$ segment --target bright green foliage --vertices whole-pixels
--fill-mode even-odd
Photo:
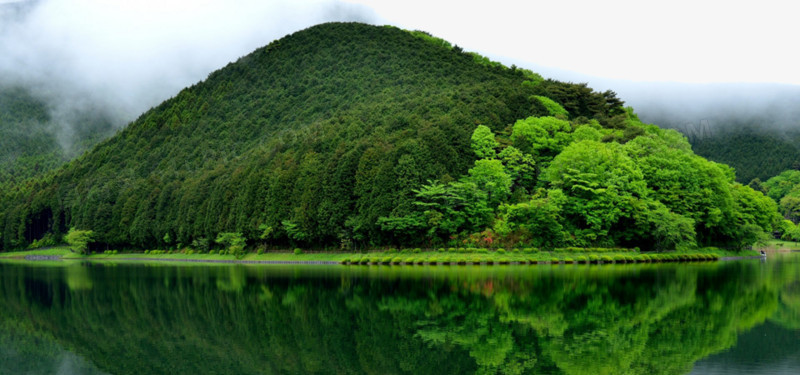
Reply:
[[[284,230],[287,234],[290,239],[294,241],[303,241],[308,238],[308,234],[300,228],[298,224],[293,222],[289,220],[283,220],[282,225]]]
[[[696,239],[695,222],[694,220],[671,211],[660,202],[654,201],[648,201],[645,210],[636,213],[635,222],[640,226],[642,231],[637,234],[640,236],[639,244],[654,249],[675,249],[692,248],[697,245]]]
[[[794,170],[787,170],[776,176],[769,179],[765,182],[760,184],[750,184],[762,188],[770,198],[779,203],[780,213],[787,219],[795,223],[800,222],[800,171]],[[784,230],[784,236],[794,238],[794,234],[788,234]]]
[[[786,196],[800,184],[800,171],[796,170],[787,170],[774,177],[770,178],[761,185],[766,189],[766,195],[778,202],[784,197]]]
[[[473,184],[480,190],[486,192],[489,207],[495,207],[505,200],[510,193],[510,189],[513,181],[511,176],[505,171],[505,167],[500,160],[495,160],[484,159],[475,161],[475,166],[468,171],[468,177],[463,181]]]
[[[433,36],[427,32],[418,30],[409,31],[410,34],[416,37],[424,40],[438,47],[442,47],[448,49],[452,49],[452,45],[447,41],[437,37]]]
[[[67,234],[65,235],[64,239],[69,245],[72,250],[77,253],[86,255],[88,252],[88,245],[92,240],[93,242],[94,232],[90,230],[80,230],[75,228],[71,228]]]
[[[242,233],[225,232],[219,234],[214,241],[225,246],[228,253],[235,255],[236,257],[240,257],[244,255],[245,239],[242,235]]]
[[[642,209],[640,199],[646,198],[648,191],[641,171],[626,153],[621,145],[614,143],[601,143],[593,141],[583,141],[572,144],[556,157],[545,172],[545,178],[554,188],[561,189],[568,198],[564,208],[564,214],[572,224],[567,230],[573,231],[577,244],[606,243],[611,244],[615,242],[610,236],[616,236],[626,231],[621,229],[635,224],[633,220],[635,212]],[[612,233],[612,229],[617,229],[616,233]]]
[[[409,215],[385,217],[380,218],[379,222],[383,230],[393,232],[398,240],[408,243],[415,243],[421,239],[419,235],[424,232],[428,236],[435,238],[446,238],[463,230],[475,231],[488,224],[491,217],[492,210],[489,206],[489,193],[467,178],[460,181],[447,184],[430,181],[420,189],[415,191],[417,210]],[[493,186],[494,182],[490,181],[485,184]]]
[[[560,116],[567,117],[568,113],[561,105],[549,98],[544,96],[533,96],[542,103],[548,111],[551,116],[559,117]]]
[[[514,146],[508,146],[498,154],[498,158],[502,163],[506,172],[512,180],[514,184],[531,189],[534,185],[536,181],[536,163],[534,157],[528,154],[525,154]]]
[[[670,130],[650,129],[651,133],[628,142],[625,147],[644,173],[648,186],[653,190],[652,197],[661,202],[671,211],[694,220],[699,242],[706,244],[716,244],[739,248],[755,236],[752,232],[771,232],[777,221],[775,215],[776,209],[774,203],[769,202],[759,193],[750,188],[735,184],[732,171],[729,167],[706,160],[692,153],[687,141],[675,131]]]
[[[534,246],[545,248],[553,248],[564,243],[564,234],[561,213],[567,198],[561,190],[554,189],[546,192],[540,191],[527,202],[509,205],[502,205],[499,210],[500,214],[499,222],[503,222],[509,233],[517,232],[521,240],[528,242]]]
[[[511,138],[515,146],[524,152],[533,154],[540,158],[550,159],[562,151],[572,140],[571,134],[572,129],[568,121],[552,117],[530,117],[523,120],[518,120],[513,126]]]
[[[590,125],[580,125],[573,131],[572,135],[573,141],[577,142],[586,140],[595,141],[601,141],[603,134],[599,129],[594,127]]]
[[[779,200],[781,212],[785,217],[794,222],[800,221],[800,189],[795,189]]]
[[[474,131],[471,137],[471,147],[473,151],[479,159],[492,158],[496,158],[496,153],[495,149],[500,146],[498,142],[497,142],[493,133],[487,126],[479,125]]]

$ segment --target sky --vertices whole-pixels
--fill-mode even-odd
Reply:
[[[551,1],[321,0],[0,0],[0,80],[20,82],[37,88],[38,95],[48,98],[56,109],[75,109],[100,103],[124,123],[237,58],[290,33],[327,21],[357,21],[425,31],[506,64],[527,68],[556,79],[588,83],[597,90],[614,89],[629,103],[664,101],[672,97],[685,97],[703,84],[700,97],[725,95],[732,84],[763,83],[800,86],[800,58],[794,38],[800,34],[800,23],[794,21],[793,5],[788,1],[764,0],[758,2],[683,0],[664,2],[616,0],[594,1]],[[736,99],[747,102],[763,100],[753,96]],[[686,86],[661,88],[679,83],[693,84]]]
[[[607,0],[512,1],[508,0],[464,1],[407,0],[401,1],[349,0],[369,7],[386,22],[406,28],[421,29],[472,50],[498,58],[605,78],[635,81],[669,81],[698,83],[721,82],[760,82],[800,84],[800,54],[796,49],[800,26],[797,21],[796,2],[782,0],[740,1],[673,0],[669,1]]]

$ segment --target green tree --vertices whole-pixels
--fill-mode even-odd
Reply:
[[[219,234],[214,241],[225,246],[228,252],[234,255],[238,258],[242,257],[244,255],[245,239],[241,232],[224,232]]]
[[[562,209],[567,199],[561,190],[556,189],[545,192],[541,190],[528,201],[516,204],[504,204],[499,207],[499,221],[502,221],[511,233],[517,233],[521,240],[528,242],[537,247],[552,248],[564,245],[565,235],[562,224]]]
[[[568,230],[575,232],[577,245],[589,245],[593,244],[612,245],[615,241],[611,237],[633,237],[631,232],[634,222],[634,213],[647,208],[638,201],[647,198],[648,190],[642,172],[619,144],[590,141],[580,141],[569,146],[555,158],[545,172],[545,177],[553,188],[561,189],[567,197],[563,214],[571,224]]]
[[[479,159],[493,158],[497,155],[495,149],[500,146],[490,128],[484,125],[479,125],[474,131],[471,137],[471,147],[473,151]]]
[[[767,190],[767,195],[774,200],[778,202],[798,185],[800,185],[800,171],[796,170],[786,170],[777,176],[770,178],[762,184],[763,188]]]
[[[542,103],[548,111],[551,116],[560,117],[566,118],[568,116],[568,112],[559,104],[553,100],[547,97],[538,95],[534,96],[538,101]]]
[[[501,151],[498,155],[499,160],[503,163],[506,173],[511,177],[514,184],[530,189],[532,189],[536,182],[536,176],[535,159],[530,155],[525,154],[520,150],[513,146],[508,146]]]
[[[565,120],[552,117],[530,117],[518,121],[513,125],[511,137],[514,146],[518,148],[524,152],[533,154],[546,160],[550,159],[559,153],[572,141],[572,137],[570,133],[572,129],[569,122]]]
[[[468,176],[464,181],[468,183],[473,183],[477,187],[487,193],[488,207],[496,207],[509,195],[512,183],[512,178],[506,172],[501,160],[494,160],[484,159],[475,161],[475,166],[468,171]]]
[[[88,244],[92,241],[94,236],[94,232],[90,230],[80,230],[75,228],[71,228],[68,232],[65,237],[65,241],[69,244],[72,251],[81,254],[88,255]]]

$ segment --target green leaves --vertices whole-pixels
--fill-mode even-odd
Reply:
[[[468,184],[473,184],[479,189],[487,193],[487,202],[490,207],[495,207],[509,195],[512,182],[512,178],[505,172],[505,168],[500,160],[483,159],[475,161],[475,166],[468,171],[469,176],[462,181]]]
[[[568,113],[561,105],[549,98],[544,96],[537,95],[533,97],[540,102],[545,106],[551,116],[567,118]]]
[[[471,137],[471,147],[473,151],[479,159],[493,158],[497,155],[495,150],[500,144],[495,140],[495,136],[487,126],[479,125],[474,131]]]
[[[71,228],[64,238],[69,245],[72,251],[84,255],[88,255],[88,244],[92,241],[94,236],[94,232],[90,230],[80,230],[75,228]]]
[[[218,243],[224,245],[229,253],[234,255],[238,258],[244,255],[245,238],[242,235],[242,233],[236,232],[222,232],[224,233],[219,233],[215,240]]]
[[[518,120],[513,126],[511,137],[514,146],[518,148],[524,152],[548,159],[552,158],[563,150],[572,140],[570,133],[572,129],[568,121],[552,117],[530,117],[523,120]]]

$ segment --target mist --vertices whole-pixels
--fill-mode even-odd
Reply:
[[[236,0],[201,0],[190,2],[183,0],[142,0],[133,2],[94,0],[0,0],[0,90],[10,85],[22,86],[47,103],[51,113],[53,131],[66,149],[89,115],[101,117],[119,129],[151,107],[177,94],[181,89],[204,79],[210,73],[276,39],[319,23],[333,21],[353,21],[377,24],[387,22],[385,18],[366,6],[335,0],[292,1]],[[537,71],[546,77],[565,81],[586,82],[596,90],[613,90],[647,122],[691,132],[698,129],[716,131],[746,124],[757,129],[800,132],[800,86],[775,84],[738,83],[683,83],[641,82],[601,78],[539,65],[534,61],[524,61],[483,53],[508,65],[514,64]],[[454,44],[469,45],[469,41],[451,38]]]
[[[783,133],[800,131],[800,86],[773,84],[735,83],[697,84],[675,83],[639,83],[617,82],[617,91],[639,114],[643,121],[680,130],[690,136],[707,136],[726,131],[735,131],[746,128],[762,131]]]
[[[800,85],[769,83],[696,83],[670,82],[642,82],[626,80],[602,78],[555,68],[546,67],[528,63],[531,68],[546,77],[564,81],[588,83],[589,87],[599,91],[611,90],[616,92],[618,97],[625,101],[625,106],[631,106],[643,121],[665,127],[679,130],[690,136],[711,135],[726,131],[736,131],[744,128],[775,133],[800,133]],[[519,66],[526,66],[524,61],[509,60]]]
[[[81,125],[79,119],[89,114],[105,117],[116,127],[122,127],[143,112],[178,93],[181,89],[204,79],[210,73],[276,39],[319,23],[334,21],[354,21],[370,23],[375,17],[371,10],[362,6],[329,0],[318,0],[309,2],[246,0],[200,0],[191,2],[176,0],[139,0],[131,2],[95,0],[48,0],[0,1],[0,87],[19,86],[29,89],[34,96],[45,101],[50,109],[54,129],[65,147],[69,146],[71,136]]]

